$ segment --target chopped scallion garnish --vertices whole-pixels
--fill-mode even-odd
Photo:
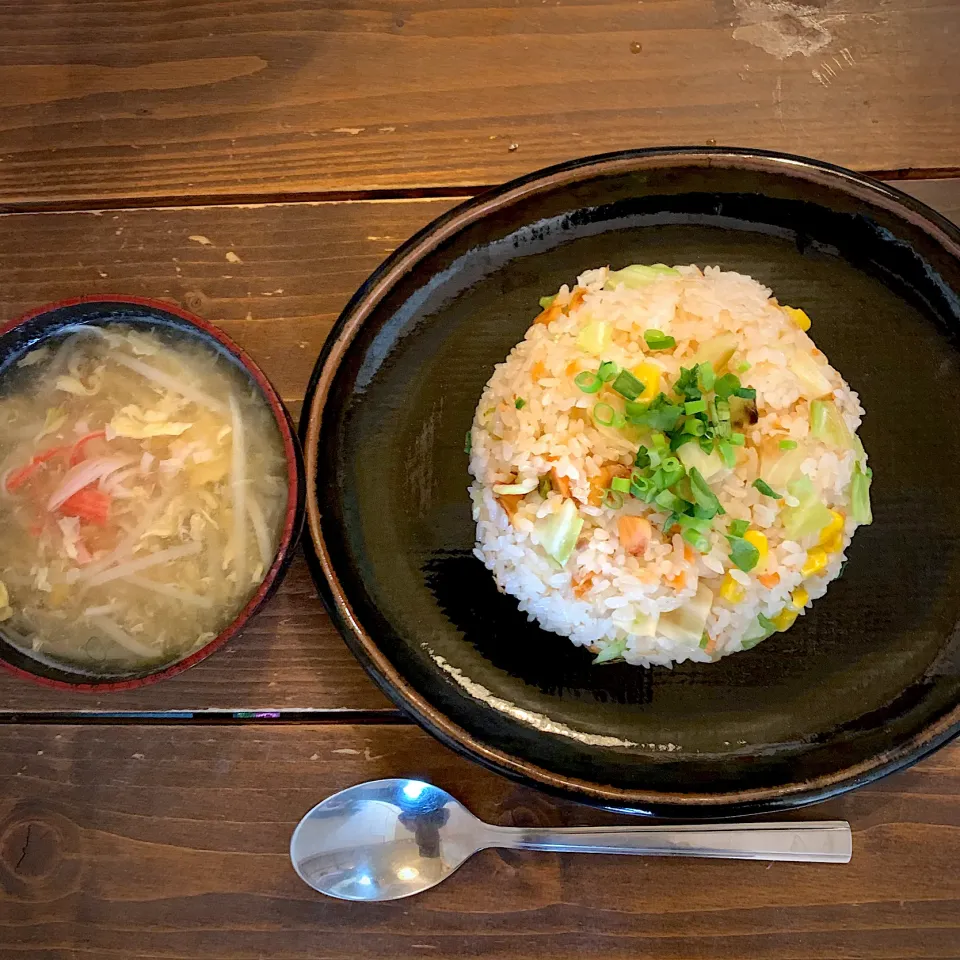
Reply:
[[[786,451],[796,449],[798,445],[797,441],[791,440],[786,439],[779,442],[779,449]]]
[[[743,373],[748,371],[752,365],[746,361],[742,361],[736,365],[736,369],[738,373]]]
[[[707,403],[702,399],[685,402],[684,407],[685,413],[690,415],[707,411]]]
[[[611,489],[620,493],[629,493],[630,491],[631,482],[629,478],[621,477],[614,477],[611,481]]]
[[[546,309],[550,307],[553,303],[556,298],[556,294],[551,296],[546,296],[539,298],[539,304],[542,309]]]
[[[742,538],[749,528],[749,521],[740,519],[730,521],[729,534],[734,537]]]
[[[517,398],[515,402],[515,408],[519,410],[523,408],[526,404],[526,401],[522,398]]]
[[[472,430],[468,430],[465,436],[465,441],[464,450],[465,454],[470,455],[472,448]]]
[[[733,432],[729,438],[729,442],[736,446],[743,446],[745,443],[745,434]]]
[[[759,551],[756,546],[741,537],[728,536],[728,540],[731,548],[730,555],[731,562],[742,571],[749,572],[759,563]]]
[[[761,478],[757,478],[753,483],[753,487],[757,489],[762,495],[779,500],[783,497],[775,491]]]
[[[581,391],[587,394],[594,394],[600,390],[604,383],[597,374],[589,371],[583,371],[574,378],[574,382]]]
[[[683,432],[694,437],[700,437],[704,435],[707,426],[700,420],[695,417],[687,417],[684,423]]]
[[[618,365],[611,361],[605,361],[600,364],[598,375],[602,382],[606,383],[614,379],[617,375],[619,371]]]
[[[603,506],[609,509],[618,510],[622,508],[624,500],[621,493],[611,488],[604,492]]]
[[[715,381],[714,387],[717,397],[721,399],[726,400],[738,390],[741,386],[739,378],[735,375],[731,373],[726,373]]]
[[[734,391],[734,395],[740,398],[750,400],[756,400],[757,391],[753,388],[741,386]]]
[[[644,392],[645,388],[644,384],[628,370],[621,370],[612,383],[612,389],[628,400],[635,401]]]
[[[733,469],[736,464],[736,453],[734,447],[726,440],[722,439],[718,441],[717,448],[724,465],[728,469]]]
[[[602,426],[612,426],[616,419],[617,414],[613,407],[609,404],[605,402],[599,402],[594,405],[593,412],[593,416],[595,421]]]
[[[689,472],[691,490],[695,503],[703,518],[709,519],[723,512],[723,508],[707,482],[698,469],[694,467]]]
[[[708,392],[713,390],[715,384],[716,376],[711,362],[707,361],[697,365],[697,380],[700,387],[703,392]]]
[[[644,339],[651,350],[661,350],[670,349],[676,346],[676,340],[671,336],[657,329],[648,329],[643,333]]]

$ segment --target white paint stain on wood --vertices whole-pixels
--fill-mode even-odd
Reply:
[[[833,37],[827,28],[826,23],[843,19],[836,15],[828,17],[815,7],[783,0],[733,0],[740,23],[733,32],[734,38],[754,45],[781,61],[795,54],[809,57],[832,42]]]

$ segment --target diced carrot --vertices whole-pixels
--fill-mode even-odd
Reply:
[[[602,506],[605,493],[614,477],[626,477],[630,475],[631,469],[615,461],[601,466],[597,475],[589,479],[590,492],[588,498],[589,505],[596,506]]]
[[[681,571],[673,577],[665,578],[665,582],[675,590],[679,591],[685,587],[686,581],[686,575],[685,571]]]
[[[758,580],[764,587],[769,588],[775,587],[780,582],[780,578],[778,572],[770,572],[772,573],[763,574],[758,576]]]
[[[684,555],[684,559],[689,563],[693,563],[696,558],[696,554],[692,547],[688,544],[684,543],[683,550]]]
[[[715,638],[708,636],[708,641],[704,649],[705,653],[711,655],[715,652],[717,645]]]
[[[531,376],[534,380],[538,380],[545,375],[546,369],[543,363],[538,360],[533,365],[531,368]]]
[[[56,446],[43,451],[34,456],[29,463],[8,473],[5,483],[7,491],[12,493],[25,483],[37,472],[41,465],[71,448],[64,446]]]
[[[577,372],[578,365],[578,361],[574,360],[568,365],[565,372],[567,376],[573,377]]]
[[[591,588],[594,577],[593,572],[588,572],[580,579],[574,581],[573,588],[573,592],[578,598],[582,598],[585,593]]]
[[[73,516],[90,523],[103,526],[107,523],[111,499],[109,495],[104,492],[94,488],[85,488],[72,495],[60,507],[60,512],[66,516]]]
[[[548,324],[559,318],[563,312],[562,307],[554,303],[545,309],[535,318],[534,323],[541,324]]]
[[[506,513],[511,522],[519,509],[519,504],[523,499],[523,495],[517,494],[501,494],[496,498]]]
[[[551,467],[550,473],[552,488],[560,494],[563,498],[571,498],[571,488],[569,478],[558,473],[555,467]]]
[[[584,288],[576,287],[573,292],[570,300],[564,309],[564,312],[568,315],[577,309],[583,302],[585,297],[586,291]]]
[[[643,554],[649,542],[652,530],[650,522],[644,517],[621,515],[617,523],[619,536],[621,544],[628,553],[638,556]]]
[[[70,465],[74,466],[85,459],[84,450],[86,443],[95,439],[100,439],[105,438],[105,430],[100,430],[89,433],[80,439],[74,444],[70,454],[69,461]]]

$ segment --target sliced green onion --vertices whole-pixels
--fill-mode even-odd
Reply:
[[[621,493],[629,493],[631,484],[630,478],[620,477],[614,477],[611,481],[611,490]]]
[[[472,447],[472,430],[468,430],[465,436],[464,452],[468,455],[471,453]]]
[[[645,391],[645,385],[628,370],[621,370],[612,383],[612,389],[628,400],[634,401]]]
[[[644,477],[632,478],[630,489],[631,495],[647,503],[651,502],[657,493],[657,489],[650,478]]]
[[[718,499],[703,476],[697,468],[693,467],[689,472],[691,491],[696,505],[706,518],[711,518],[723,511]]]
[[[784,498],[775,491],[761,478],[757,478],[752,484],[762,495],[779,500]]]
[[[518,398],[515,402],[515,408],[519,410],[523,408],[526,404],[526,401],[522,398]]]
[[[715,443],[713,438],[706,436],[702,436],[697,439],[701,449],[708,454],[712,453]]]
[[[741,519],[732,520],[729,527],[729,534],[734,537],[741,538],[743,537],[749,528],[749,521]]]
[[[634,462],[634,466],[642,469],[650,465],[650,457],[646,447],[641,444],[638,449]]]
[[[681,446],[696,439],[692,435],[682,432],[678,432],[672,438],[670,444],[671,451],[675,451],[679,450]]]
[[[648,404],[643,402],[626,400],[624,405],[627,418],[635,418],[640,417],[648,410]]]
[[[754,388],[746,387],[740,387],[734,391],[734,395],[742,399],[755,400],[757,393]]]
[[[685,402],[684,406],[685,414],[692,415],[697,413],[706,412],[707,408],[706,400],[700,399],[698,400]]]
[[[742,571],[749,572],[759,563],[759,550],[752,544],[741,537],[728,536],[728,540],[731,548],[730,555],[731,562]]]
[[[716,376],[712,363],[707,361],[697,365],[697,380],[702,391],[709,392],[714,388]]]
[[[720,440],[716,446],[726,469],[733,469],[736,464],[736,453],[734,447],[726,440]]]
[[[699,645],[700,649],[705,649],[709,644],[710,638],[708,632],[704,631],[701,637]]]
[[[593,412],[593,416],[595,421],[602,426],[612,427],[616,419],[617,414],[614,408],[609,404],[605,402],[599,402],[594,405]]]
[[[556,299],[556,294],[551,296],[546,296],[539,298],[539,304],[542,309],[546,309],[550,307]]]
[[[680,514],[684,512],[687,506],[687,503],[669,490],[662,490],[655,498],[655,503],[659,506],[666,510]]]
[[[716,418],[719,421],[729,421],[731,415],[729,401],[722,399],[717,399],[715,402]]]
[[[666,457],[662,462],[662,469],[672,472],[682,468],[679,460],[675,457]]]
[[[651,433],[651,441],[655,447],[661,450],[666,448],[668,444],[666,435],[658,430]]]
[[[682,407],[669,401],[664,394],[660,393],[657,397],[652,400],[643,414],[638,417],[631,418],[631,422],[658,431],[669,431],[674,429],[683,412]],[[613,387],[617,386],[615,381]]]
[[[742,373],[747,372],[751,368],[752,364],[746,361],[741,361],[736,367],[737,372]]]
[[[680,374],[674,385],[674,391],[679,395],[684,396],[689,400],[698,400],[701,396],[701,392],[697,380],[697,373],[698,367],[696,365],[689,369],[681,367]]]
[[[798,445],[797,441],[791,440],[786,439],[779,442],[779,449],[786,451],[796,449]]]
[[[692,416],[686,418],[683,428],[683,432],[694,437],[701,437],[705,434],[706,425],[700,420]]]
[[[745,435],[741,433],[733,432],[729,438],[729,442],[736,446],[744,446],[745,442]]]
[[[542,499],[546,499],[552,490],[552,483],[549,474],[545,474],[539,479],[538,492]]]
[[[672,348],[676,346],[676,341],[672,336],[668,335],[657,329],[647,329],[643,335],[644,339],[651,350],[662,350]]]
[[[735,393],[741,386],[739,378],[735,375],[731,373],[726,373],[715,381],[714,387],[717,397],[725,400]]]
[[[609,509],[618,510],[622,508],[624,502],[623,495],[619,492],[612,489],[605,490],[603,501],[603,506]]]
[[[618,365],[611,361],[605,361],[600,364],[598,375],[602,382],[606,383],[614,379],[617,375],[619,371]]]
[[[597,374],[589,371],[583,371],[574,378],[574,382],[581,391],[588,394],[594,394],[600,390],[604,383]]]
[[[710,542],[707,535],[710,529],[710,520],[703,518],[697,518],[684,515],[680,515],[678,520],[683,540],[702,553],[707,553],[710,549]]]

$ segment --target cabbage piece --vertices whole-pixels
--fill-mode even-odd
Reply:
[[[535,529],[539,543],[551,559],[564,566],[572,553],[585,521],[579,515],[576,503],[571,499],[565,499],[557,512],[536,522]]]
[[[595,665],[612,662],[622,659],[626,644],[626,640],[621,640],[612,643],[601,651],[592,662]]]
[[[842,451],[855,449],[853,435],[847,426],[839,410],[833,401],[817,399],[812,401],[810,405],[810,431],[812,436]]]
[[[810,400],[816,399],[832,393],[833,387],[822,371],[821,365],[809,354],[798,349],[789,360],[789,368],[801,382],[801,395]]]
[[[585,352],[597,356],[605,350],[610,343],[611,335],[609,324],[603,321],[590,321],[581,331],[577,338],[577,346]]]
[[[192,423],[169,420],[162,412],[154,410],[145,410],[138,406],[132,404],[123,407],[111,420],[108,425],[108,439],[118,436],[134,439],[145,439],[158,436],[178,436],[191,427]]]
[[[788,539],[797,540],[820,531],[832,521],[832,513],[816,495],[809,477],[803,476],[788,485],[788,492],[799,501],[798,506],[782,508],[780,515]]]
[[[723,468],[722,458],[715,449],[709,453],[704,452],[696,441],[683,444],[678,450],[676,454],[687,470],[697,469],[705,480],[709,480]]]
[[[742,639],[742,648],[745,650],[751,649],[777,632],[776,625],[768,618],[764,615],[760,614],[747,630]]]
[[[857,524],[868,525],[872,523],[872,510],[870,501],[869,492],[872,477],[872,473],[869,469],[863,470],[859,461],[855,466],[850,486],[850,495],[853,518]]]
[[[626,267],[618,271],[609,271],[604,284],[605,289],[612,290],[622,286],[632,289],[639,289],[649,285],[666,276],[678,277],[682,276],[677,270],[664,264],[643,265],[635,264]]]
[[[702,363],[710,363],[715,373],[720,374],[727,365],[739,346],[738,338],[732,333],[724,333],[704,341],[699,347],[691,362],[691,366]]]
[[[775,490],[789,489],[791,483],[802,476],[800,469],[803,462],[809,455],[807,447],[801,442],[794,449],[786,451],[773,450],[765,452],[762,459],[761,472],[767,483]]]
[[[713,592],[701,582],[694,597],[688,599],[678,608],[660,615],[657,630],[659,634],[675,642],[699,645],[713,601]]]

